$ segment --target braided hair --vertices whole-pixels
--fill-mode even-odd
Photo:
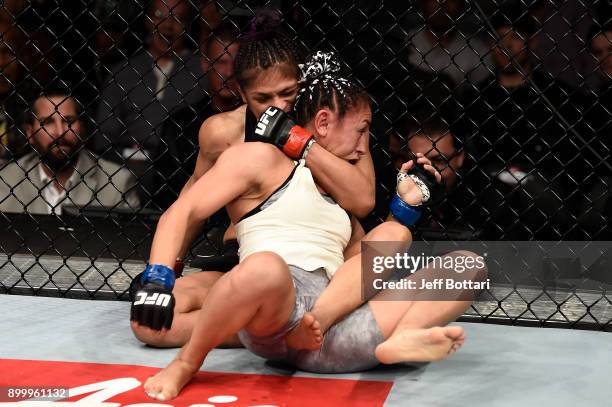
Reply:
[[[319,110],[326,107],[337,113],[339,118],[343,118],[348,110],[361,104],[369,106],[369,96],[363,87],[351,80],[340,75],[341,65],[339,58],[332,52],[316,51],[301,67],[302,74],[300,82],[301,86],[294,105],[295,115],[297,122],[303,125],[311,120]]]
[[[302,62],[304,54],[300,46],[286,34],[279,29],[282,21],[279,11],[270,9],[259,9],[250,26],[249,30],[241,35],[240,48],[234,62],[234,73],[240,86],[243,90],[255,76],[253,70],[259,69],[264,70],[276,65],[284,65],[295,78],[299,78],[299,70],[298,65]]]

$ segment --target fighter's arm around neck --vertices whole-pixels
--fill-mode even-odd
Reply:
[[[369,151],[365,154],[354,164],[340,158],[329,152],[316,143],[311,148],[306,158],[306,164],[310,169],[317,183],[323,187],[338,203],[342,208],[358,217],[366,217],[372,210],[375,203],[375,179],[373,162]]]
[[[231,203],[230,217],[235,218],[241,216],[240,209],[244,206],[243,212],[250,210],[249,203],[239,202],[247,197],[255,197],[266,192],[261,192],[263,185],[272,182],[269,168],[278,164],[279,156],[289,167],[294,165],[273,147],[260,143],[242,143],[228,149],[220,155],[216,163],[187,190],[182,193],[178,199],[160,218],[154,237],[149,260],[150,264],[161,264],[171,266],[188,239],[200,230],[203,222],[216,211]],[[256,201],[250,204],[256,207]],[[250,157],[246,161],[243,157]]]

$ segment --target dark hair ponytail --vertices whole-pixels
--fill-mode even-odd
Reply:
[[[296,78],[300,77],[298,65],[303,61],[303,52],[300,46],[285,33],[281,29],[282,18],[278,11],[271,9],[260,9],[256,14],[248,30],[241,35],[240,48],[234,63],[234,73],[239,84],[243,89],[253,77],[252,69],[260,69],[264,70],[278,64],[286,64],[293,69]]]
[[[342,68],[340,59],[332,52],[318,51],[307,59],[301,67],[302,74],[301,79],[301,87],[297,96],[294,109],[297,122],[304,125],[310,121],[320,109],[327,107],[338,114],[342,118],[348,110],[362,103],[369,106],[369,97],[364,88],[354,81],[341,75]]]

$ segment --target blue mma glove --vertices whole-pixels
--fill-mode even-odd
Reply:
[[[394,218],[400,223],[405,226],[411,226],[415,224],[419,219],[421,217],[422,211],[418,206],[414,206],[409,204],[405,202],[396,194],[391,201],[390,206],[390,211]]]

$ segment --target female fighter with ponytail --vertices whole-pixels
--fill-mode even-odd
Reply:
[[[297,126],[278,108],[269,107],[258,123],[257,139],[273,142],[236,144],[221,154],[215,165],[185,192],[161,218],[155,236],[146,275],[150,282],[172,289],[174,274],[170,268],[184,241],[212,213],[224,206],[235,224],[240,247],[240,264],[221,277],[210,290],[198,314],[191,336],[172,363],[144,384],[145,391],[156,400],[173,399],[200,368],[208,352],[229,336],[237,333],[245,346],[260,356],[293,364],[300,369],[317,372],[347,372],[371,368],[379,363],[440,360],[458,349],[463,342],[463,328],[455,326],[441,327],[462,313],[469,305],[468,301],[424,302],[371,300],[331,327],[324,336],[320,350],[293,350],[287,346],[285,338],[303,319],[305,313],[327,286],[331,278],[342,269],[354,275],[359,273],[360,262],[345,261],[345,252],[356,226],[345,211],[325,194],[325,189],[317,183],[304,159],[292,160],[279,147],[296,146],[295,138],[308,140],[302,154],[308,155],[313,140],[346,161],[356,160],[365,153],[371,114],[368,96],[362,88],[338,73],[331,54],[319,54],[308,66],[317,72],[306,75],[305,89],[298,102],[298,116],[305,120],[303,129]],[[170,301],[170,294],[155,297],[156,302]],[[136,313],[147,313],[143,306]],[[427,194],[421,189],[420,198]]]
[[[214,164],[218,158],[227,148],[241,143],[255,135],[257,118],[270,106],[275,106],[286,112],[291,111],[299,89],[300,70],[298,66],[303,62],[302,52],[299,46],[280,30],[281,18],[277,12],[270,10],[261,10],[256,16],[250,29],[241,39],[240,49],[236,58],[234,73],[240,86],[240,92],[245,105],[233,111],[218,114],[209,118],[202,124],[199,134],[200,149],[194,173],[183,188],[181,195],[186,194],[191,188]],[[287,151],[291,159],[304,158],[316,181],[341,207],[357,217],[362,217],[368,214],[374,206],[375,188],[374,171],[366,134],[364,138],[363,153],[349,161],[341,159],[324,147],[324,143],[316,143],[308,148],[308,155],[303,157]],[[197,314],[211,286],[222,276],[222,272],[207,271],[188,275],[177,280],[173,290],[175,301],[172,305],[173,317],[169,325],[161,325],[159,316],[151,320],[132,320],[132,328],[136,336],[145,343],[161,347],[181,346],[188,340]],[[398,224],[386,223],[369,236],[375,240],[403,240],[410,237],[409,231]],[[336,297],[345,297],[335,295],[327,299],[323,297],[319,307],[322,319],[332,320],[339,314],[335,311]],[[182,259],[200,230],[190,230],[177,254],[177,259]],[[301,339],[297,331],[292,346],[297,348],[312,346],[312,342]],[[142,286],[142,276],[138,274],[130,288],[132,297]],[[365,233],[354,219],[357,230],[355,242],[362,238]],[[300,140],[295,148],[298,152],[305,151],[306,140]],[[361,245],[355,244],[349,248],[350,254],[355,254]],[[232,240],[234,231],[231,227],[224,240]],[[227,340],[226,345],[235,346],[240,344],[234,339]],[[183,263],[177,260],[175,267],[178,276]],[[355,308],[352,303],[342,308]],[[339,281],[339,285],[345,286],[345,282]]]

